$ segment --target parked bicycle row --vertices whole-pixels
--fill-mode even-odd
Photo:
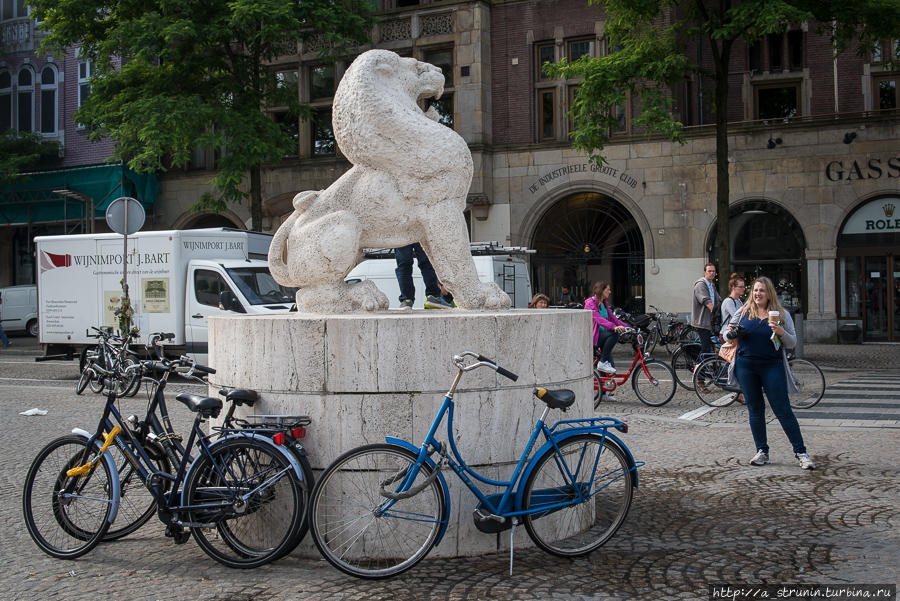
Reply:
[[[82,556],[100,543],[130,535],[156,514],[176,544],[192,538],[212,558],[232,568],[253,568],[285,556],[310,531],[321,554],[339,570],[365,579],[398,575],[423,559],[445,534],[449,523],[450,496],[443,471],[453,471],[474,496],[473,518],[478,529],[487,533],[512,532],[521,524],[535,544],[552,554],[571,558],[590,553],[612,537],[628,516],[641,462],[637,462],[621,438],[628,426],[615,418],[592,417],[546,422],[550,410],[565,411],[576,402],[573,391],[537,388],[532,392],[545,406],[508,481],[487,478],[466,464],[457,447],[453,423],[454,393],[464,373],[486,367],[514,381],[518,377],[486,357],[467,350],[452,358],[457,373],[421,445],[397,439],[353,449],[336,458],[313,486],[313,474],[301,442],[310,419],[304,416],[235,416],[235,407],[254,404],[258,396],[250,390],[220,389],[223,399],[180,393],[175,398],[195,415],[186,440],[172,428],[164,392],[171,373],[196,381],[215,371],[185,357],[165,359],[162,345],[172,335],[154,334],[148,347],[155,359],[100,363],[118,355],[128,343],[98,334],[98,356],[85,359],[85,367],[107,396],[100,419],[93,433],[78,428],[46,445],[38,454],[25,477],[23,509],[27,530],[42,552],[66,560]],[[149,387],[146,414],[123,417],[119,401],[128,389],[120,384],[136,374]],[[435,434],[446,421],[447,441],[439,441]],[[474,481],[503,491],[486,495]],[[228,402],[229,406],[220,425],[211,425]]]

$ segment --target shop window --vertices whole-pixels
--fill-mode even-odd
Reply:
[[[886,110],[897,109],[900,105],[900,97],[898,97],[898,82],[900,82],[900,74],[896,74],[892,76],[877,78],[875,80],[875,88],[877,107],[880,110]]]
[[[840,293],[840,304],[839,317],[847,319],[861,319],[861,285],[862,277],[860,263],[862,257],[843,257],[839,259],[838,274]]]
[[[0,71],[0,133],[12,127],[12,85],[11,76],[8,71]]]
[[[756,119],[777,119],[795,117],[800,115],[800,82],[788,84],[756,86],[755,97]]]
[[[318,110],[314,113],[311,130],[312,132],[312,156],[335,156],[336,146],[332,125],[332,114],[330,109],[328,110]]]
[[[309,67],[310,77],[310,100],[317,100],[331,98],[334,96],[335,86],[335,71],[334,64],[322,64]]]
[[[549,79],[549,76],[544,73],[543,66],[547,63],[555,63],[555,44],[549,43],[536,45],[536,80],[544,80]]]
[[[556,138],[555,123],[556,88],[538,91],[538,105],[537,109],[539,120],[538,126],[539,138],[542,141]]]
[[[42,134],[55,134],[57,130],[57,117],[58,113],[57,74],[55,69],[52,65],[48,65],[41,71],[41,85],[40,130]]]
[[[24,68],[19,71],[17,79],[17,129],[20,131],[32,131],[33,127],[33,120],[34,100],[33,96],[34,88],[34,79],[32,71],[28,68]]]
[[[594,57],[594,51],[595,41],[591,39],[587,40],[574,40],[567,43],[567,58],[569,62],[573,62],[579,59],[583,56]]]

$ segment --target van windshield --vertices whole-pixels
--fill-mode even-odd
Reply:
[[[242,293],[252,305],[260,305],[278,303],[294,303],[297,288],[284,287],[276,282],[266,267],[242,267],[240,268],[226,268],[227,272]]]

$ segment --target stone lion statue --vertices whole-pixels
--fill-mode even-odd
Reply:
[[[363,259],[362,248],[398,248],[418,241],[428,255],[442,283],[452,292],[457,306],[464,309],[508,309],[511,300],[496,284],[479,282],[471,255],[463,211],[473,172],[473,162],[466,142],[453,130],[439,123],[433,106],[426,113],[421,106],[427,100],[441,97],[445,80],[439,68],[386,50],[371,50],[359,56],[347,70],[336,91],[333,106],[333,125],[336,142],[353,167],[325,190],[300,192],[293,200],[294,212],[276,232],[267,257],[273,277],[282,285],[299,287],[296,300],[300,312],[331,313],[387,309],[389,299],[368,280],[349,286],[343,279]]]

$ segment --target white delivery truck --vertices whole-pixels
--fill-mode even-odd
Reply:
[[[130,301],[134,311],[133,322],[140,330],[140,342],[146,343],[149,333],[172,332],[176,337],[167,348],[173,353],[187,352],[204,364],[207,359],[207,320],[209,316],[231,313],[266,314],[289,312],[293,306],[295,290],[279,286],[270,275],[266,258],[271,235],[228,228],[212,228],[195,230],[139,232],[128,237],[127,268]],[[115,311],[122,296],[123,254],[123,236],[116,234],[87,234],[79,235],[35,237],[37,272],[40,340],[47,356],[62,354],[70,356],[85,346],[95,344],[95,340],[88,337],[90,327],[116,327]]]
[[[471,250],[479,279],[483,282],[494,282],[510,296],[512,308],[526,308],[532,297],[532,291],[527,264],[521,256],[535,252],[521,247],[505,247],[495,242],[471,243]],[[395,272],[396,262],[393,256],[393,249],[370,249],[366,254],[367,258],[349,273],[345,280],[350,283],[370,279],[389,298],[390,308],[399,308],[400,291]],[[416,291],[416,308],[421,308],[425,299],[425,287],[420,271],[414,261],[413,270],[413,280]]]

